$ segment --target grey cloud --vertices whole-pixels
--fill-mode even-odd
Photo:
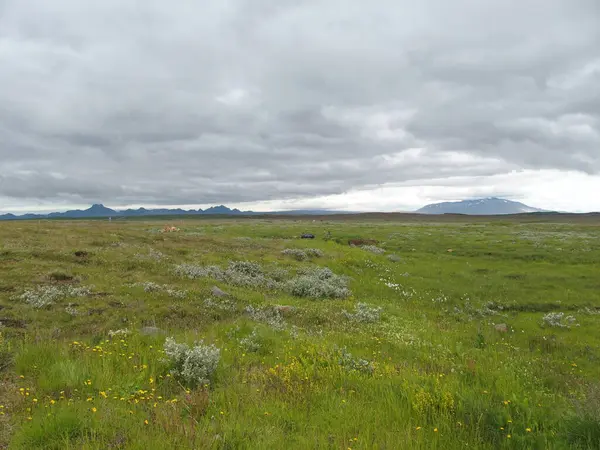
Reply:
[[[173,204],[253,201],[329,195],[369,186],[461,176],[486,176],[522,168],[541,168],[600,172],[600,5],[594,0],[460,1],[430,0],[419,2],[341,0],[193,2],[146,4],[113,0],[92,4],[71,0],[0,1],[0,172],[4,176],[0,196],[25,202],[48,201]],[[468,157],[455,158],[456,151]]]

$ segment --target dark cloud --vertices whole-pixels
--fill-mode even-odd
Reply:
[[[600,5],[596,0],[488,0],[427,0],[419,2],[340,0],[193,2],[150,4],[112,0],[94,4],[72,0],[0,0],[0,174],[0,197],[25,204],[37,202],[188,204],[225,203],[321,196],[392,183],[417,183],[421,180],[501,174],[516,169],[556,169],[598,173],[600,169]]]

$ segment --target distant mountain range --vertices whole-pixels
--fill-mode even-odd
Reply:
[[[205,209],[192,210],[176,209],[148,209],[144,208],[121,210],[115,210],[100,204],[95,204],[84,210],[71,210],[64,212],[55,212],[47,214],[28,214],[20,215],[8,214],[0,215],[0,220],[35,219],[54,219],[101,218],[120,218],[150,216],[183,216],[206,215],[322,215],[345,214],[355,214],[357,212],[324,210],[301,210],[262,212],[244,211],[237,209],[231,209],[223,205],[216,206]],[[485,199],[466,200],[455,202],[446,202],[427,205],[415,212],[422,214],[454,214],[477,215],[501,215],[544,212],[550,212],[544,210],[528,206],[522,203],[498,198],[483,198]]]
[[[211,207],[204,210],[200,209],[196,210],[172,209],[147,209],[142,207],[138,209],[116,210],[107,207],[101,204],[94,204],[90,208],[83,210],[71,210],[64,212],[55,212],[47,214],[34,214],[32,213],[21,215],[8,214],[0,215],[0,220],[35,219],[58,219],[62,218],[66,219],[89,218],[119,218],[149,216],[165,216],[208,215],[253,215],[268,214],[297,215],[314,215],[337,214],[340,212],[324,210],[304,210],[273,212],[263,213],[264,212],[242,211],[238,209],[231,209],[223,205]]]
[[[196,215],[201,214],[205,215],[218,214],[224,214],[228,215],[243,214],[239,209],[231,209],[222,205],[209,208],[205,210],[200,209],[196,210],[170,209],[148,209],[144,208],[121,210],[116,210],[108,208],[101,204],[93,204],[90,208],[83,210],[71,210],[64,212],[55,212],[47,214],[30,214],[18,215],[8,214],[0,215],[0,220],[23,219],[41,219],[64,218],[77,218],[126,217],[152,216],[165,215]]]
[[[473,200],[466,200],[454,202],[445,202],[428,205],[418,210],[417,213],[428,214],[455,214],[478,215],[504,215],[528,213],[541,212],[548,212],[541,209],[528,206],[522,203],[493,197]]]

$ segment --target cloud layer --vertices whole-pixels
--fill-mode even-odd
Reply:
[[[273,1],[253,0],[159,2],[54,0],[0,0],[0,199],[6,205],[82,204],[100,201],[114,205],[235,203],[325,197],[383,186],[467,177],[475,188],[482,179],[525,169],[584,173],[596,177],[600,170],[600,4],[595,0],[455,0],[397,1],[330,0]]]

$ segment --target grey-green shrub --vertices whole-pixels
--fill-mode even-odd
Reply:
[[[50,285],[48,286],[41,286],[35,289],[27,290],[19,297],[32,307],[38,309],[52,305],[58,300],[69,297],[83,297],[91,294],[91,289],[87,287],[63,286]]]
[[[286,249],[282,251],[283,255],[289,256],[299,261],[303,261],[311,257],[323,257],[323,252],[319,249],[313,248],[303,249],[299,249],[296,248],[292,249]]]
[[[210,384],[212,376],[216,369],[220,360],[220,350],[214,344],[206,345],[201,341],[197,342],[190,348],[186,343],[178,343],[171,337],[166,339],[163,347],[165,354],[173,366],[171,373],[177,377],[188,386],[191,387]]]
[[[343,313],[345,317],[351,320],[362,323],[372,323],[380,321],[382,308],[369,305],[365,303],[359,302],[355,306],[355,313],[353,314],[348,312],[344,310]]]
[[[248,304],[244,311],[249,317],[256,321],[265,323],[277,330],[281,330],[285,328],[286,324],[284,319],[280,311],[273,307],[258,308]]]
[[[239,340],[239,344],[242,349],[247,352],[258,352],[262,347],[259,336],[256,329],[254,329],[251,334],[246,337]]]
[[[542,318],[542,325],[551,327],[560,328],[569,328],[576,323],[577,319],[573,316],[570,315],[565,317],[565,313],[561,312],[551,312],[546,314]]]
[[[217,279],[221,279],[222,275],[222,270],[217,266],[199,266],[191,264],[179,264],[181,265],[176,265],[174,270],[176,275],[192,279],[207,277]]]
[[[385,252],[385,250],[381,248],[374,245],[365,245],[360,247],[362,248],[360,249],[376,254],[384,254]]]
[[[187,292],[182,290],[173,289],[167,285],[162,285],[149,281],[144,282],[134,283],[133,286],[139,286],[143,288],[145,292],[164,292],[168,295],[172,297],[182,299],[187,296]]]
[[[329,268],[318,268],[302,272],[296,277],[289,281],[286,285],[287,290],[293,295],[299,297],[306,297],[314,299],[341,298],[345,298],[351,295],[351,292],[347,286],[348,282],[348,278],[334,274]]]
[[[225,282],[232,285],[244,287],[259,288],[263,288],[272,290],[282,288],[281,284],[277,281],[264,273],[260,265],[256,263],[247,261],[231,261],[225,270],[217,266],[199,266],[188,264],[183,264],[175,266],[175,273],[180,276],[193,279],[205,277]]]
[[[300,249],[284,249],[281,253],[286,256],[289,256],[299,261],[307,260],[308,256],[306,252]]]
[[[373,363],[369,361],[361,358],[356,358],[345,348],[340,349],[339,364],[345,369],[349,371],[355,371],[360,372],[366,374],[371,374],[374,372],[374,368]]]

